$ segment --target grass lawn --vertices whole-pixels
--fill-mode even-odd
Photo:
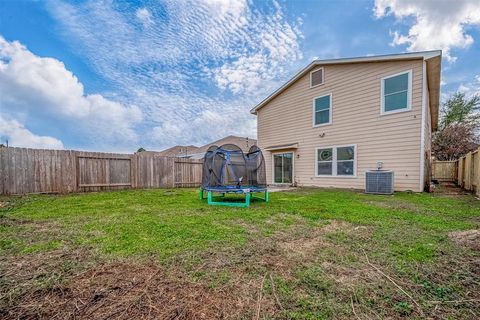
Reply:
[[[52,196],[0,197],[0,318],[115,319],[149,318],[156,319],[308,319],[435,318],[472,319],[480,317],[480,202],[470,195],[448,196],[440,194],[397,193],[393,196],[368,195],[353,191],[329,189],[301,189],[289,192],[270,193],[270,204],[254,201],[249,209],[211,206],[199,200],[196,189],[155,189]]]

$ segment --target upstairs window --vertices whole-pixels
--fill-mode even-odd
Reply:
[[[394,113],[399,112],[406,111],[410,110],[411,106],[411,84],[412,80],[411,78],[412,72],[408,71],[406,72],[382,78],[381,87],[382,94],[381,98],[382,102],[382,114]]]
[[[311,72],[310,73],[310,87],[315,87],[320,85],[324,83],[324,70],[323,68],[319,68],[319,69],[314,70]]]
[[[331,109],[331,94],[328,95],[317,97],[313,99],[313,114],[314,112],[313,121],[313,125],[316,126],[325,125],[331,123],[332,114]]]

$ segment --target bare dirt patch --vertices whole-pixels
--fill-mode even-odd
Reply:
[[[429,211],[425,208],[421,208],[416,205],[412,203],[404,202],[400,200],[395,199],[391,199],[387,201],[367,201],[367,203],[382,208],[398,210],[403,210],[416,213],[420,213],[422,214]]]
[[[62,281],[57,279],[53,285],[44,287],[35,285],[35,280],[42,277],[41,273],[33,273],[28,278],[26,265],[17,266],[22,272],[17,275],[9,274],[9,280],[23,282],[27,289],[13,301],[2,301],[0,317],[7,319],[34,319],[38,318],[53,319],[159,319],[207,319],[236,318],[254,311],[259,283],[253,279],[242,284],[244,292],[229,290],[225,287],[211,287],[203,282],[195,282],[185,274],[181,268],[167,267],[155,264],[135,263],[128,261],[117,262],[88,267],[85,271],[75,273]],[[8,293],[4,292],[1,299],[8,299]],[[47,268],[53,272],[57,268]],[[47,266],[39,267],[45,270]],[[43,276],[48,272],[42,272]]]
[[[477,230],[473,229],[475,230],[459,231],[449,233],[449,237],[455,242],[461,245],[464,245],[469,247],[477,251],[480,251],[480,230]]]
[[[347,231],[351,231],[354,227],[353,225],[347,222],[336,220],[331,220],[326,226],[321,229],[325,232]]]
[[[400,318],[390,305],[397,303],[402,306],[407,302],[413,308],[407,316],[420,316],[412,302],[381,274],[367,265],[363,251],[357,249],[356,244],[372,236],[371,226],[359,226],[346,222],[332,220],[323,226],[313,226],[300,219],[291,226],[264,238],[258,229],[239,220],[238,224],[246,229],[251,237],[242,248],[222,246],[205,251],[180,254],[167,263],[157,263],[153,257],[141,260],[117,259],[113,261],[95,260],[93,251],[74,251],[58,250],[47,253],[26,255],[22,257],[6,257],[8,261],[0,262],[3,278],[0,282],[0,318],[11,319],[70,319],[254,319],[258,313],[260,318],[285,319],[299,311],[318,306],[332,308],[332,318],[347,319],[354,317],[349,307],[354,304],[359,318],[373,318],[381,308],[378,318]],[[379,261],[371,261],[416,298],[421,296],[424,287],[400,276]],[[470,292],[476,292],[475,267],[463,263],[462,278]],[[445,274],[434,274],[428,270],[424,272],[441,284],[447,283],[451,274],[458,271],[458,265],[446,263]],[[443,310],[437,315],[452,313],[451,304],[436,302],[431,309],[425,309],[426,315],[435,318],[436,310]],[[444,299],[478,299],[478,293],[463,297],[447,296]],[[444,289],[432,287],[434,293]],[[431,300],[440,299],[432,295]],[[392,300],[385,300],[383,294]],[[471,240],[469,235],[462,235]]]
[[[314,253],[317,248],[322,245],[325,246],[327,245],[322,236],[315,236],[305,239],[296,239],[282,242],[278,243],[280,248],[284,253],[287,257],[295,258],[293,257],[305,258]]]
[[[26,296],[14,314],[28,317],[36,315],[47,318],[108,319],[135,319],[139,318],[160,319],[209,319],[236,314],[236,305],[227,294],[210,289],[200,284],[190,282],[180,274],[174,277],[155,265],[141,265],[122,263],[106,264],[74,277],[68,285],[46,292],[40,291],[34,292]]]
[[[245,222],[246,221],[239,219],[238,219],[231,221],[229,224],[242,227],[249,235],[255,235],[260,233],[260,228],[257,226],[253,224]]]
[[[88,255],[87,250],[67,250],[59,249],[48,253],[44,252],[18,256],[16,255],[4,255],[0,261],[0,318],[35,318],[33,313],[28,316],[24,313],[23,306],[23,302],[33,293],[54,291],[62,287],[62,284],[66,278],[83,267],[90,264],[84,261]],[[36,308],[36,303],[30,303],[37,313],[39,312]]]
[[[326,234],[339,231],[349,232],[355,228],[350,223],[335,220],[331,220],[328,224],[322,227],[313,228],[308,230],[301,229],[296,232],[289,231],[288,233],[280,233],[274,237],[277,241],[280,248],[283,254],[290,258],[295,258],[295,257],[304,259],[314,254],[315,250],[321,247],[330,247],[333,245],[325,239]]]
[[[445,195],[446,196],[455,198],[456,197],[461,197],[467,195],[471,195],[471,192],[468,191],[461,188],[454,183],[450,182],[441,182],[441,183],[435,186],[434,193],[437,194]]]
[[[0,216],[0,226],[9,227],[22,226],[26,224],[31,224],[32,222],[32,220],[24,219],[13,218],[5,216]]]
[[[357,267],[347,267],[347,266],[325,261],[321,265],[327,274],[337,283],[341,285],[345,286],[349,288],[355,288],[357,285],[362,284],[375,282],[379,282],[382,280],[378,273],[364,264]]]
[[[254,241],[244,248],[227,248],[220,250],[214,248],[209,252],[201,254],[200,265],[194,265],[192,269],[186,267],[187,256],[180,255],[170,262],[165,264],[155,263],[152,259],[106,262],[104,258],[97,261],[92,251],[56,250],[51,252],[8,257],[0,263],[2,278],[0,282],[0,318],[11,319],[66,319],[70,318],[81,319],[224,319],[254,318],[260,303],[261,315],[272,316],[280,309],[273,296],[259,289],[262,283],[266,286],[271,283],[270,274],[276,274],[277,270],[289,269],[292,265],[286,266],[274,243],[254,235]]]

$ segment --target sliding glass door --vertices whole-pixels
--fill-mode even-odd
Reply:
[[[287,153],[275,154],[273,155],[274,163],[274,183],[292,183],[293,179],[293,155],[292,151]]]

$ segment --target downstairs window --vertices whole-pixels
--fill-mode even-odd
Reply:
[[[347,146],[339,146],[323,148],[316,148],[316,176],[335,176],[356,177],[356,145],[349,145]]]

